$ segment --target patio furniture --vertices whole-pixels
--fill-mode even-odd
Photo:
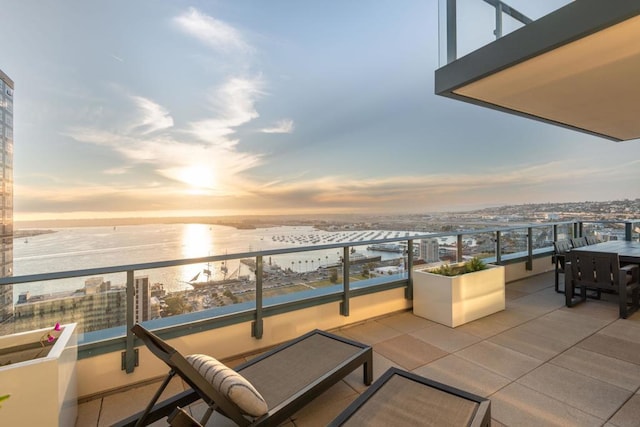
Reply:
[[[599,240],[596,235],[589,235],[585,237],[588,246],[589,245],[593,245],[601,242]]]
[[[559,293],[564,293],[564,290],[560,290],[559,285],[559,275],[565,273],[567,266],[566,258],[568,253],[571,249],[571,242],[568,240],[559,240],[553,242],[554,246],[554,256],[553,256],[555,267],[555,291]]]
[[[617,253],[598,252],[583,250],[569,252],[569,257],[571,265],[570,269],[571,273],[565,282],[566,306],[571,307],[586,300],[586,289],[595,289],[618,295],[620,317],[625,318],[630,314],[637,310],[640,305],[640,289],[638,265],[630,265],[621,267],[619,257]],[[574,298],[574,290],[581,289],[578,298]],[[631,297],[631,305],[628,307],[628,297]]]
[[[328,425],[333,426],[366,426],[370,427],[403,426],[432,426],[436,427],[457,426],[489,426],[491,422],[491,404],[490,400],[397,368],[390,368],[348,407]]]
[[[584,237],[572,238],[570,239],[572,247],[573,248],[577,248],[585,246],[589,245],[588,244],[586,237],[582,236]]]
[[[120,426],[146,425],[169,415],[178,407],[183,407],[201,399],[209,406],[200,423],[205,426],[213,411],[217,411],[241,426],[268,426],[280,424],[320,394],[357,368],[363,365],[363,381],[368,386],[372,380],[372,350],[369,346],[319,330],[315,330],[269,351],[236,368],[234,372],[209,356],[203,355],[184,356],[160,338],[137,323],[131,330],[148,346],[149,350],[169,366],[170,370],[164,381],[143,412],[133,415],[115,425]],[[192,389],[156,404],[161,393],[177,373]],[[220,376],[228,376],[229,380],[219,381]],[[238,397],[237,392],[245,392]],[[217,377],[212,370],[219,372]],[[229,381],[233,381],[234,385],[229,385]]]

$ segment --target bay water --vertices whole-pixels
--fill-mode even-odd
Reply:
[[[407,236],[414,233],[403,231],[323,231],[310,226],[284,226],[250,229],[240,229],[220,225],[198,224],[150,224],[146,225],[56,228],[49,233],[14,240],[14,276],[172,260],[285,248],[291,248],[341,242],[353,242]],[[136,272],[136,276],[149,276],[150,283],[162,283],[166,291],[175,291],[190,288],[189,281],[207,269],[211,274],[210,279],[214,280],[250,274],[249,268],[236,260],[226,263],[198,264]],[[310,271],[321,266],[339,262],[340,248],[335,249],[279,255],[263,260],[299,272]],[[28,291],[33,295],[67,292],[83,288],[86,277],[14,285],[14,302],[20,293]],[[400,258],[398,253],[370,251],[363,246],[357,248],[359,253],[369,256],[380,255],[383,259]],[[113,286],[123,286],[126,282],[126,273],[102,275],[105,280],[110,280]]]

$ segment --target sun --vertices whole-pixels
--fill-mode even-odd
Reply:
[[[178,179],[191,187],[195,189],[211,189],[215,188],[217,181],[214,170],[211,166],[193,165],[181,169],[178,173]]]

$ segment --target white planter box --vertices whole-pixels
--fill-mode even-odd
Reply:
[[[76,376],[77,344],[76,323],[61,325],[60,335],[51,346],[46,348],[47,354],[35,359],[14,363],[0,367],[0,395],[11,394],[10,398],[2,402],[0,410],[0,424],[8,426],[75,426],[77,414],[77,385]],[[41,337],[54,328],[48,328],[39,330],[9,335],[0,337],[0,350],[4,353],[11,348],[33,343],[39,344]]]
[[[413,286],[413,311],[415,315],[431,320],[450,327],[455,327],[505,309],[505,270],[503,266],[488,265],[487,269],[450,277],[431,273],[426,269],[414,271]]]

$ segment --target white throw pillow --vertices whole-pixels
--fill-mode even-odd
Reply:
[[[200,354],[194,354],[186,357],[186,360],[217,390],[224,396],[237,405],[241,410],[250,415],[256,417],[262,416],[268,412],[268,407],[264,399],[251,383],[235,371],[211,356]]]

